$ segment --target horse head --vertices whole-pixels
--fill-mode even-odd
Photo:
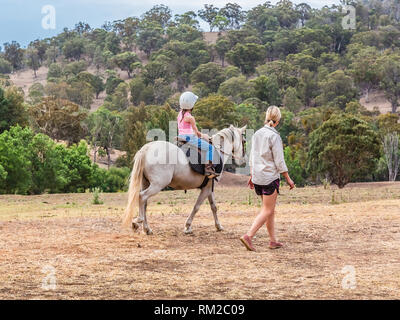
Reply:
[[[237,165],[242,165],[245,161],[245,134],[247,126],[241,128],[237,128],[232,125],[230,127],[222,130],[212,137],[213,144],[226,156],[232,156]]]

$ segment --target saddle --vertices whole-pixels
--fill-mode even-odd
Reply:
[[[189,161],[189,164],[192,170],[202,175],[205,175],[205,164],[207,161],[207,151],[201,150],[198,146],[194,146],[190,144],[184,139],[177,137],[177,146],[183,150]],[[221,174],[223,170],[223,161],[221,156],[218,150],[212,145],[213,151],[213,158],[212,162],[214,169],[217,174]],[[204,187],[208,183],[209,179],[207,176],[203,184],[200,188]]]

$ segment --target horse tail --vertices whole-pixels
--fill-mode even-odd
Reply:
[[[134,164],[132,172],[131,172],[129,189],[128,194],[128,204],[126,208],[125,214],[123,218],[123,227],[130,227],[134,215],[135,209],[139,204],[139,198],[142,186],[143,179],[144,163],[144,158],[145,154],[143,148],[137,152],[134,158]]]

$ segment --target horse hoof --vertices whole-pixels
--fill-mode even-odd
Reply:
[[[223,230],[225,229],[221,226],[217,226],[216,228],[218,233],[219,232],[225,231]]]
[[[193,234],[193,232],[192,228],[186,228],[184,231],[184,232],[186,235]]]
[[[147,229],[146,231],[146,235],[152,235],[153,233],[151,229]]]
[[[136,222],[132,222],[132,227],[133,231],[137,231],[140,227],[140,225]]]

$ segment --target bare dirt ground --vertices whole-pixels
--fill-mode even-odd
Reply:
[[[126,194],[103,194],[104,205],[91,205],[91,194],[24,196],[0,196],[0,299],[263,299],[400,299],[400,183],[389,184],[369,184],[367,188],[357,185],[340,190],[318,187],[298,189],[290,192],[286,186],[282,188],[277,209],[277,230],[279,239],[285,243],[285,248],[274,251],[267,249],[266,228],[259,232],[256,241],[257,253],[245,251],[238,239],[249,227],[261,203],[253,192],[243,187],[218,187],[216,192],[221,222],[226,229],[216,233],[211,212],[206,202],[194,220],[194,235],[183,235],[183,225],[199,191],[180,192],[172,191],[159,193],[149,204],[148,218],[155,235],[149,236],[121,229],[120,223],[126,202]],[[355,288],[349,290],[346,284],[349,276],[353,277]],[[355,274],[347,274],[353,267]]]

